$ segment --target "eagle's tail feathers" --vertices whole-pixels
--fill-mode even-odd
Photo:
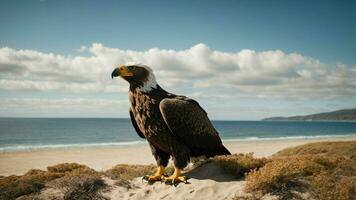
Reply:
[[[216,156],[217,155],[231,155],[231,154],[227,148],[222,145],[218,148]]]
[[[212,157],[220,155],[231,155],[231,154],[227,148],[222,145],[220,146],[213,151],[208,152],[210,153],[204,154],[208,157]]]

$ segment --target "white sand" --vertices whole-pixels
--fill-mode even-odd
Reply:
[[[61,149],[51,149],[31,151],[13,152],[0,152],[0,175],[5,176],[13,174],[19,175],[24,173],[31,169],[44,169],[48,166],[66,162],[74,162],[84,164],[97,170],[105,170],[110,168],[117,164],[146,164],[155,163],[155,161],[148,146],[149,145],[134,145],[130,146],[110,147],[83,148]],[[233,153],[246,153],[253,152],[257,157],[269,156],[278,151],[291,146],[295,146],[311,142],[337,140],[355,140],[356,137],[349,137],[345,138],[319,139],[278,140],[239,142],[225,142],[225,146]]]
[[[185,184],[181,183],[176,186],[167,185],[157,182],[151,185],[147,183],[142,183],[141,179],[136,177],[132,182],[133,189],[128,189],[121,187],[115,186],[110,192],[104,195],[114,199],[130,199],[135,200],[146,199],[150,200],[163,199],[205,199],[231,199],[236,196],[244,195],[243,189],[245,185],[245,181],[241,180],[235,180],[232,176],[224,174],[216,164],[212,163],[208,163],[185,174],[191,178],[188,180],[189,184]]]

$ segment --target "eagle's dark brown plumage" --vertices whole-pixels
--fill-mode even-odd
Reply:
[[[170,93],[161,88],[156,82],[151,69],[146,66],[140,65],[128,65],[117,68],[113,71],[112,76],[120,76],[130,83],[129,97],[130,103],[130,113],[131,121],[136,131],[140,137],[146,138],[150,145],[153,154],[159,167],[157,173],[153,176],[146,176],[148,180],[154,181],[162,178],[164,168],[168,163],[170,157],[172,157],[176,168],[175,177],[165,178],[174,181],[181,181],[179,169],[183,169],[188,163],[191,157],[196,157],[201,156],[212,157],[216,155],[228,155],[230,153],[223,145],[216,129],[214,128],[205,111],[197,101],[187,97]]]

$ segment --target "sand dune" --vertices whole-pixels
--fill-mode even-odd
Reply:
[[[243,188],[245,184],[245,180],[237,180],[233,177],[222,172],[220,168],[215,163],[208,163],[201,167],[199,167],[185,174],[186,176],[190,177],[187,184],[181,183],[176,186],[172,186],[157,182],[151,185],[147,183],[142,183],[141,179],[137,178],[132,181],[132,189],[128,189],[116,186],[109,192],[104,195],[113,199],[130,199],[135,200],[146,199],[150,200],[165,199],[232,199],[233,197],[243,195]]]

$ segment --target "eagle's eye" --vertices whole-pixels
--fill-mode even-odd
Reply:
[[[127,66],[127,69],[131,71],[132,69],[133,71],[135,67],[133,66]]]

